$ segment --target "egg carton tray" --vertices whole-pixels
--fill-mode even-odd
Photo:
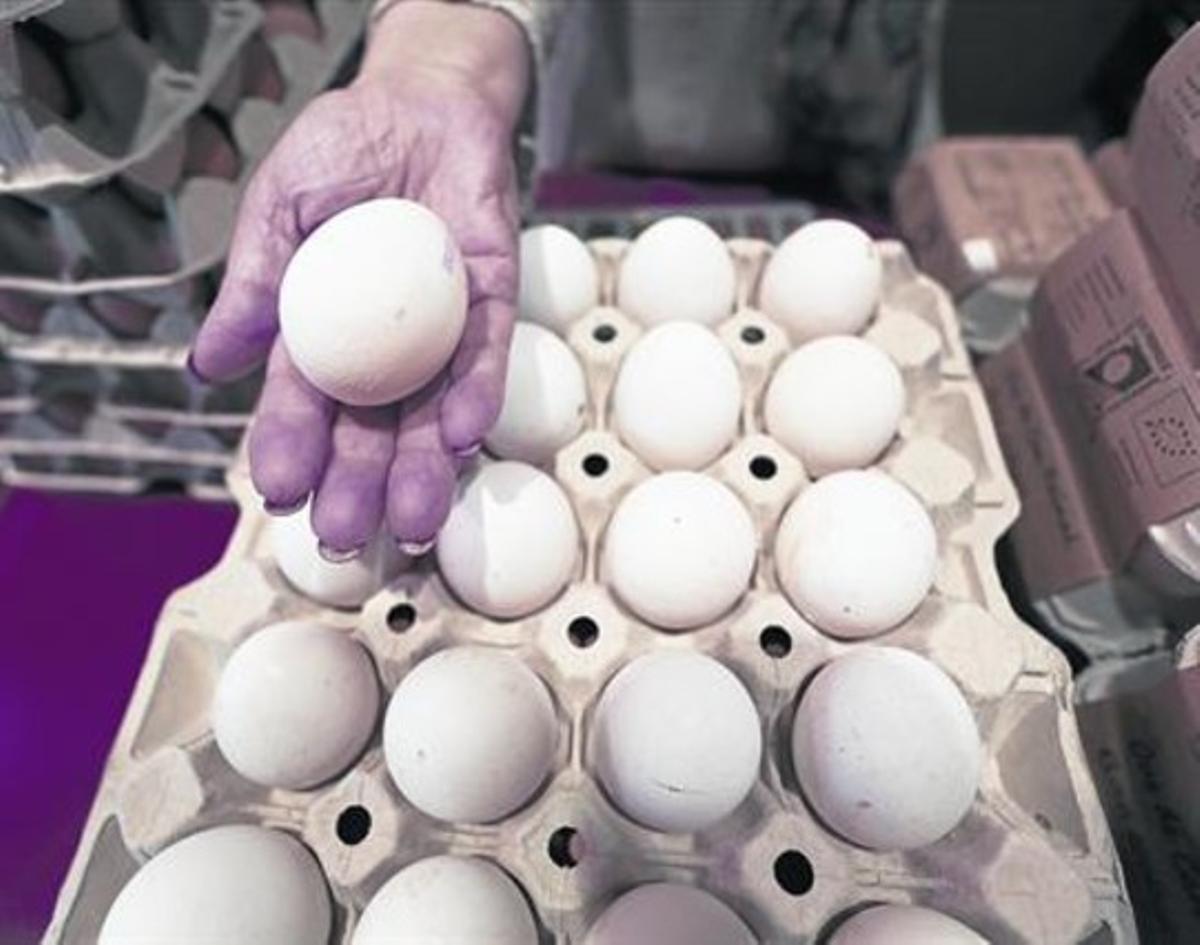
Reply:
[[[14,27],[17,73],[5,83],[15,93],[0,100],[0,194],[25,194],[38,190],[59,195],[112,177],[151,158],[167,144],[186,118],[205,101],[230,67],[235,55],[262,21],[262,10],[254,0],[200,0],[184,3],[143,0],[70,0]]]
[[[117,455],[93,454],[84,450],[73,453],[19,454],[0,456],[0,481],[8,486],[51,491],[133,497],[151,495],[181,495],[204,501],[231,501],[231,496],[226,481],[229,464],[225,462],[208,464],[181,462],[171,456],[148,460]]]
[[[692,633],[662,633],[627,613],[606,587],[599,563],[607,520],[620,497],[649,473],[611,432],[606,409],[617,366],[641,329],[610,304],[624,240],[593,240],[606,302],[573,325],[568,340],[587,371],[591,408],[587,430],[557,454],[551,470],[573,503],[585,549],[573,584],[548,608],[520,622],[489,621],[458,605],[426,558],[418,561],[356,611],[325,609],[291,589],[272,562],[266,518],[240,460],[228,479],[242,513],[224,558],[209,575],[173,594],[164,609],[44,943],[54,945],[93,944],[112,900],[142,862],[182,836],[221,823],[259,823],[290,833],[306,842],[325,872],[335,912],[334,943],[348,943],[364,904],[400,866],[438,851],[485,857],[499,863],[522,885],[535,911],[543,945],[581,942],[588,926],[616,896],[639,884],[667,880],[704,887],[737,911],[764,945],[822,941],[845,912],[869,902],[919,903],[953,914],[997,945],[1111,945],[1136,941],[1118,860],[1078,743],[1068,670],[1060,653],[1015,617],[998,579],[992,552],[1019,508],[945,291],[916,271],[899,243],[880,243],[885,265],[884,304],[866,335],[892,355],[905,377],[909,406],[898,437],[879,464],[915,491],[930,510],[939,536],[939,566],[934,592],[903,625],[867,643],[836,642],[805,621],[779,590],[769,550],[761,551],[752,587],[731,614]],[[296,792],[256,787],[236,774],[219,755],[208,713],[220,667],[236,644],[269,623],[303,616],[339,629],[365,645],[388,692],[418,660],[441,648],[469,642],[513,652],[537,673],[554,694],[562,738],[554,774],[532,803],[494,826],[472,827],[437,822],[416,811],[394,788],[384,768],[379,732],[350,772],[317,790]],[[880,643],[922,653],[953,678],[971,704],[987,754],[980,789],[965,820],[940,842],[908,853],[878,853],[850,845],[823,827],[805,805],[788,761],[787,735],[799,690],[815,669],[836,654]],[[700,650],[732,669],[752,693],[768,745],[754,790],[733,815],[700,834],[662,834],[638,826],[614,807],[591,774],[588,740],[600,690],[623,664],[642,653],[669,649]],[[730,240],[739,273],[738,308],[718,330],[739,365],[746,393],[739,441],[707,471],[742,497],[769,549],[780,513],[808,481],[798,460],[762,432],[758,402],[773,367],[790,348],[781,329],[750,305],[769,244]],[[584,841],[582,857],[570,855],[572,835]],[[584,616],[595,633],[578,634]]]
[[[321,31],[319,40],[286,32],[252,34],[189,116],[157,150],[119,175],[89,188],[51,189],[0,198],[0,256],[8,261],[0,277],[0,340],[13,352],[31,348],[36,352],[74,334],[63,327],[97,312],[96,298],[102,296],[98,324],[107,328],[113,340],[142,336],[154,351],[154,311],[174,309],[194,291],[194,280],[217,266],[225,256],[241,192],[255,167],[290,121],[313,96],[339,78],[364,33],[368,0],[317,0],[314,9]],[[85,335],[80,346],[102,357],[111,346],[109,339]],[[46,319],[51,308],[79,303],[78,309]]]

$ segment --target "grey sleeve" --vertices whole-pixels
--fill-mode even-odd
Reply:
[[[533,61],[531,73],[531,86],[518,131],[516,157],[523,195],[528,195],[536,158],[536,141],[537,89],[552,47],[556,33],[568,0],[444,0],[444,2],[464,2],[495,9],[509,16],[520,26],[528,41]],[[386,12],[402,0],[377,0],[370,17],[371,27]]]

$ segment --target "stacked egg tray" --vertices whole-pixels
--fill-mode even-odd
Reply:
[[[148,491],[182,491],[200,498],[228,499],[224,474],[248,424],[262,378],[258,374],[224,387],[209,387],[196,382],[186,370],[87,364],[32,365],[15,361],[0,361],[0,462],[4,462],[4,476],[11,484],[132,494]]]
[[[237,395],[199,390],[185,370],[187,348],[212,297],[242,191],[259,160],[293,117],[319,91],[338,80],[362,38],[369,0],[199,0],[193,3],[103,0],[68,0],[40,17],[16,25],[18,95],[0,102],[13,136],[0,142],[35,160],[11,165],[0,186],[0,344],[0,476],[11,483],[129,493],[160,483],[204,495],[225,495],[224,475],[253,406],[258,381],[237,387]]]
[[[1077,736],[1067,667],[1058,652],[1014,616],[996,575],[993,546],[1017,514],[1017,502],[944,290],[916,271],[899,243],[879,243],[885,267],[883,305],[866,334],[900,366],[909,399],[899,436],[878,463],[922,499],[936,526],[940,551],[935,589],[900,627],[866,642],[839,642],[819,632],[790,605],[777,583],[771,547],[782,511],[809,482],[799,461],[762,431],[759,404],[773,369],[790,348],[782,330],[750,305],[770,245],[744,238],[728,241],[739,272],[738,307],[717,331],[739,365],[745,395],[739,440],[707,471],[742,498],[759,530],[760,554],[752,585],[732,613],[696,631],[667,633],[628,613],[606,586],[599,562],[608,519],[621,497],[650,473],[610,430],[607,406],[618,365],[642,329],[610,304],[625,241],[607,238],[589,243],[602,272],[602,304],[572,326],[567,340],[586,370],[591,405],[586,430],[557,454],[551,471],[575,508],[584,547],[575,581],[548,608],[520,621],[491,621],[458,604],[427,557],[418,559],[358,610],[332,610],[302,596],[282,576],[269,551],[268,523],[239,460],[229,481],[243,512],[224,558],[209,575],[175,593],[167,603],[44,942],[48,945],[94,944],[113,899],[142,863],[181,837],[224,823],[261,824],[301,838],[320,863],[335,907],[333,942],[348,944],[365,903],[398,868],[437,852],[477,856],[499,863],[525,890],[545,945],[581,942],[591,923],[618,896],[639,884],[669,881],[700,886],[736,910],[764,945],[824,942],[845,916],[867,903],[917,903],[958,917],[996,945],[1111,945],[1136,941],[1120,870]],[[217,749],[209,718],[221,666],[236,645],[267,624],[298,617],[339,629],[367,648],[389,693],[415,664],[436,650],[468,643],[510,651],[526,663],[552,691],[562,736],[555,771],[531,803],[493,826],[466,826],[435,821],[413,808],[392,784],[385,767],[379,730],[349,773],[312,791],[257,787],[234,772]],[[931,660],[953,679],[970,704],[986,752],[981,784],[967,816],[952,832],[930,846],[902,853],[873,852],[843,841],[812,814],[791,771],[789,732],[799,693],[815,670],[834,656],[878,644],[906,648]],[[767,746],[754,789],[736,811],[713,827],[694,834],[664,834],[644,828],[621,814],[596,781],[588,742],[600,693],[619,668],[641,654],[663,649],[703,652],[730,668],[751,692]]]

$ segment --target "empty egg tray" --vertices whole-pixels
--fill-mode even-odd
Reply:
[[[186,3],[163,3],[152,0],[67,0],[36,18],[17,23],[15,29],[18,74],[4,83],[18,93],[0,101],[0,159],[6,170],[0,181],[0,192],[12,194],[48,189],[69,190],[108,179],[155,154],[218,85],[239,50],[263,19],[255,0],[198,0]]]
[[[15,358],[32,348],[35,354],[65,338],[79,341],[77,348],[102,360],[115,347],[117,356],[134,341],[156,343],[155,313],[178,310],[197,295],[196,283],[222,261],[234,223],[239,196],[259,160],[302,107],[338,77],[362,37],[369,3],[365,0],[316,0],[314,10],[321,34],[316,37],[264,30],[244,38],[191,108],[147,154],[131,164],[114,167],[89,186],[51,187],[0,197],[0,257],[6,261],[0,283],[0,340]],[[173,9],[194,4],[168,3],[154,6]],[[165,334],[180,346],[177,330]],[[79,329],[89,320],[98,330]],[[232,0],[229,10],[248,5]],[[227,2],[218,0],[216,18]]]
[[[243,512],[224,558],[210,574],[171,596],[164,611],[43,945],[93,944],[112,900],[142,862],[184,835],[225,822],[261,823],[301,837],[324,868],[336,914],[333,943],[348,943],[365,902],[404,864],[439,851],[482,856],[501,864],[529,894],[546,945],[578,942],[606,904],[637,884],[666,880],[703,886],[739,912],[764,945],[822,941],[838,918],[865,902],[912,902],[938,908],[968,923],[995,945],[1112,945],[1136,941],[1118,860],[1078,743],[1067,668],[1059,653],[1013,615],[992,560],[995,542],[1014,520],[1018,504],[944,290],[916,272],[899,243],[880,243],[886,271],[883,305],[866,336],[886,350],[902,369],[910,400],[900,433],[879,464],[915,491],[932,513],[941,546],[936,586],[922,606],[899,627],[866,643],[836,642],[807,623],[782,595],[773,573],[772,534],[786,505],[808,482],[799,461],[763,432],[758,406],[765,383],[789,346],[780,328],[749,305],[769,244],[731,240],[740,280],[738,309],[718,330],[740,367],[746,393],[739,440],[709,471],[743,498],[760,531],[761,553],[752,586],[731,614],[692,633],[662,633],[629,614],[609,592],[598,564],[607,521],[619,498],[649,473],[610,430],[606,407],[617,367],[641,329],[609,304],[590,311],[569,331],[569,342],[587,370],[591,408],[588,429],[558,454],[551,470],[574,504],[585,546],[575,582],[546,610],[513,623],[487,620],[458,604],[427,560],[405,572],[358,611],[324,609],[291,589],[272,563],[265,518],[240,460],[229,479]],[[349,633],[372,653],[384,689],[390,691],[413,665],[437,649],[468,642],[507,649],[526,661],[553,691],[563,735],[555,774],[529,806],[494,826],[468,827],[434,821],[408,805],[386,775],[378,733],[352,770],[323,788],[296,793],[257,787],[233,772],[216,748],[209,721],[210,704],[222,664],[237,643],[268,623],[304,616]],[[908,648],[934,661],[956,681],[973,709],[987,754],[980,789],[966,819],[940,842],[908,853],[879,853],[855,847],[824,828],[808,809],[790,769],[788,735],[799,689],[817,668],[836,654],[877,643]],[[608,678],[646,650],[688,648],[709,654],[735,671],[754,697],[768,745],[756,787],[732,816],[701,834],[667,835],[637,826],[611,804],[590,771],[587,744],[594,706]],[[593,240],[608,304],[625,242]],[[563,854],[571,830],[587,840],[581,858]],[[586,616],[596,633],[572,632]]]

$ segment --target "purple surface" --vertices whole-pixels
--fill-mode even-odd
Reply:
[[[118,500],[17,490],[0,497],[0,945],[24,945],[40,939],[96,790],[103,764],[134,684],[156,618],[167,595],[213,565],[226,544],[235,519],[234,507],[176,499]]]

